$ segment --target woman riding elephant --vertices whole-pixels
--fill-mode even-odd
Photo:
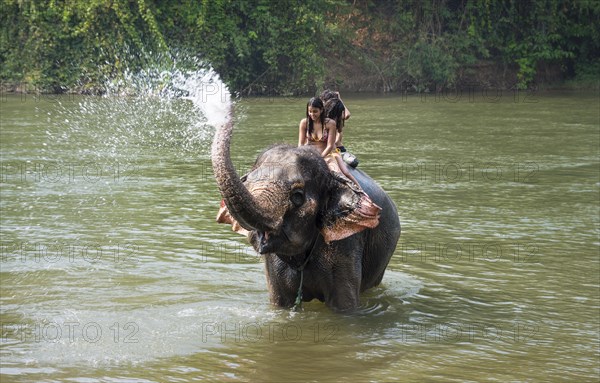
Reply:
[[[306,109],[306,117],[300,121],[299,128],[299,133],[298,146],[310,145],[316,148],[321,154],[327,163],[331,170],[342,174],[350,180],[360,189],[359,184],[349,171],[346,164],[336,149],[336,144],[341,117],[345,108],[341,100],[329,100],[330,106],[329,111],[334,113],[331,115],[339,118],[333,119],[326,116],[324,104],[320,98],[313,97],[308,101]],[[335,111],[340,112],[335,115]]]
[[[236,173],[230,154],[230,146],[233,127],[233,110],[225,123],[217,130],[212,148],[213,171],[223,199],[217,222],[231,224],[234,230],[247,236],[248,240],[264,260],[270,302],[281,307],[298,306],[301,302],[316,299],[324,302],[334,310],[353,310],[359,307],[359,294],[380,283],[400,235],[400,224],[396,208],[393,202],[377,183],[362,171],[355,169],[351,171],[358,186],[336,171],[330,170],[321,152],[308,145],[297,146],[277,145],[270,147],[260,154],[249,172],[241,177]],[[321,129],[314,135],[318,141],[327,130],[327,123],[321,123]]]
[[[359,163],[358,159],[354,155],[347,151],[347,150],[343,143],[343,130],[345,125],[345,121],[351,117],[350,111],[346,105],[342,100],[339,92],[335,92],[326,88],[319,97],[323,102],[327,116],[335,121],[337,130],[336,143],[335,142],[336,148],[344,162],[353,168],[357,167]]]

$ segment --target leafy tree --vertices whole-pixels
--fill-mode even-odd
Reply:
[[[442,0],[420,1],[392,0],[181,0],[175,3],[156,0],[0,0],[0,79],[5,87],[23,90],[101,92],[105,83],[158,62],[170,62],[188,54],[215,68],[232,89],[243,94],[283,94],[312,92],[324,85],[358,90],[403,91],[439,91],[448,87],[470,86],[482,63],[491,63],[500,84],[522,88],[532,86],[553,68],[564,79],[577,79],[597,84],[600,67],[600,2],[593,0]],[[192,60],[186,65],[198,65],[199,61]]]

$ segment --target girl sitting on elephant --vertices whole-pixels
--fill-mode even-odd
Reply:
[[[344,162],[355,169],[359,162],[357,158],[346,149],[343,143],[343,130],[345,121],[349,119],[351,115],[350,111],[343,102],[339,93],[326,89],[321,93],[320,98],[323,101],[326,114],[327,117],[333,119],[336,123],[337,132],[336,141],[336,148]]]
[[[331,170],[341,173],[353,182],[360,188],[359,184],[353,176],[349,172],[345,163],[339,154],[336,149],[337,129],[336,121],[327,117],[325,111],[324,102],[319,98],[313,97],[307,102],[306,117],[300,121],[299,128],[299,139],[298,146],[308,145],[312,145],[321,152],[322,157],[323,157]]]
[[[306,117],[300,121],[299,128],[299,139],[298,146],[311,145],[315,147],[321,154],[330,169],[334,175],[340,173],[351,182],[347,182],[348,186],[364,197],[365,201],[365,205],[372,205],[373,209],[378,212],[382,209],[372,202],[369,197],[363,190],[356,178],[350,172],[346,164],[335,147],[337,131],[337,125],[335,120],[326,117],[324,105],[320,98],[313,97],[307,102]],[[343,111],[344,106],[338,98],[337,104],[333,108],[335,117],[339,117]]]

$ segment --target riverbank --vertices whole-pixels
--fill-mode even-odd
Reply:
[[[358,94],[387,94],[391,95],[396,94],[410,95],[427,94],[449,94],[457,91],[462,92],[519,91],[527,92],[550,91],[600,91],[600,79],[593,81],[582,81],[573,79],[569,80],[535,84],[526,89],[519,89],[516,83],[505,82],[501,84],[479,83],[467,83],[457,87],[442,87],[432,91],[428,88],[420,90],[412,86],[400,86],[396,88],[384,90],[377,84],[362,83],[356,80],[349,84],[330,84],[322,87],[336,89],[345,94],[349,93]],[[52,90],[41,88],[34,85],[20,82],[6,83],[0,85],[0,100],[3,95],[19,94],[28,95],[64,95],[68,94],[79,95],[93,95],[98,96],[108,94],[102,86],[68,87]],[[275,97],[306,96],[318,93],[321,88],[314,87],[314,92],[308,92],[279,94],[267,93],[250,95],[261,97]]]
[[[395,93],[409,94],[430,93],[437,93],[460,90],[534,90],[600,90],[600,76],[593,73],[585,73],[578,76],[566,77],[561,71],[558,65],[539,64],[534,79],[525,87],[519,79],[519,68],[515,65],[508,65],[491,61],[483,61],[460,69],[456,79],[453,83],[443,82],[438,83],[430,82],[419,83],[402,77],[385,77],[382,72],[372,71],[367,67],[356,62],[329,66],[330,73],[326,77],[332,79],[344,79],[339,81],[331,80],[324,86],[348,92]]]

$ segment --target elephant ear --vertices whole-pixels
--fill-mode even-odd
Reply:
[[[361,190],[357,189],[355,185],[343,176],[334,174],[332,191],[329,194],[329,198],[326,205],[325,210],[322,214],[322,221],[321,233],[326,243],[343,239],[369,228],[375,228],[379,223],[381,208],[377,205]]]
[[[216,219],[217,223],[231,224],[233,231],[242,235],[247,236],[250,232],[242,227],[241,226],[230,213],[226,205],[225,204],[224,200],[221,200],[220,207],[219,211],[218,211]]]

